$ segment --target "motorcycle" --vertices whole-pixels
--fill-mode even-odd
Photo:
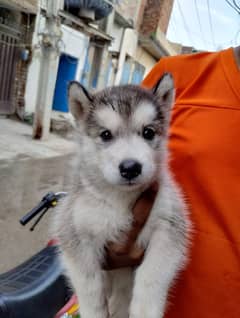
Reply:
[[[78,310],[79,306],[76,297],[69,286],[65,277],[63,268],[58,258],[57,240],[51,240],[44,248],[20,265],[3,274],[0,274],[0,318],[75,318],[80,317]],[[54,208],[63,197],[68,194],[64,192],[57,192],[59,193],[48,192],[42,199],[30,212],[20,219],[20,224],[25,225],[29,223],[33,218],[39,215],[36,221],[30,229],[32,231],[49,209]]]

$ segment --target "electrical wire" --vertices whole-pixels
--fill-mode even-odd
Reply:
[[[171,22],[170,21],[169,26],[171,23],[171,26],[173,29],[174,33],[177,33],[177,27],[175,22],[175,18],[173,14],[172,14],[171,18]]]
[[[177,3],[181,17],[183,22],[184,28],[186,32],[187,33],[189,38],[193,45],[194,41],[191,35],[191,32],[190,32],[184,16],[183,11],[181,7],[180,2],[177,0]]]
[[[216,47],[216,43],[214,37],[213,27],[211,13],[210,9],[210,5],[209,0],[207,0],[207,6],[208,12],[209,22],[211,34],[212,40],[214,47]]]
[[[197,16],[198,24],[199,24],[200,32],[202,36],[203,42],[206,43],[206,41],[203,31],[200,17],[199,12],[198,6],[197,4],[197,0],[194,0],[195,8]]]
[[[240,14],[240,10],[237,9],[237,7],[235,7],[233,3],[232,4],[229,0],[225,0],[226,3],[231,7],[239,14]]]
[[[235,7],[239,10],[240,10],[240,6],[236,3],[236,0],[233,0],[233,3]]]

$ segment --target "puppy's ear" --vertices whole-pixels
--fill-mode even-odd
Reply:
[[[73,81],[69,83],[68,90],[68,98],[70,110],[76,121],[83,119],[83,118],[87,113],[89,111],[90,105],[92,101],[92,97],[88,92],[79,82]]]
[[[173,104],[175,95],[174,84],[174,82],[171,74],[169,73],[164,73],[162,77],[159,80],[153,89],[153,93],[158,99],[160,104],[164,109],[166,111],[170,111],[171,108]]]

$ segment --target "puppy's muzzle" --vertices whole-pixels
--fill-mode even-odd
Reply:
[[[141,174],[142,170],[142,166],[138,161],[131,159],[126,159],[119,165],[119,169],[121,176],[125,179],[129,181],[134,179]]]

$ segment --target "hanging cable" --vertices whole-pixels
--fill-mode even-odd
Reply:
[[[208,12],[209,22],[211,34],[212,40],[212,42],[214,46],[215,49],[216,45],[214,37],[213,27],[211,14],[209,0],[207,0],[207,6]]]
[[[236,2],[236,0],[233,0],[233,3],[234,5],[237,9],[238,10],[240,11],[240,7]]]
[[[171,27],[172,27],[175,34],[177,34],[177,27],[175,22],[175,18],[173,14],[172,13],[171,22],[170,20]]]
[[[185,30],[188,35],[189,38],[192,43],[193,46],[194,41],[191,35],[191,32],[190,32],[184,16],[181,6],[179,1],[177,0],[177,3],[181,17],[183,21],[183,23]]]
[[[237,7],[235,7],[233,3],[232,4],[229,0],[225,0],[225,2],[239,14],[240,14],[240,10],[237,9]]]
[[[195,7],[197,15],[198,22],[200,30],[201,35],[202,35],[203,42],[206,43],[206,41],[203,31],[201,22],[200,18],[199,11],[197,3],[197,0],[194,0]]]

